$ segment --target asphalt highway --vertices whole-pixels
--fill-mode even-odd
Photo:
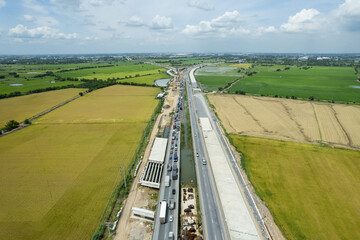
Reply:
[[[197,112],[205,112],[202,106],[196,106],[194,95],[198,94],[196,90],[193,93],[193,88],[198,87],[192,85],[189,79],[189,71],[185,71],[183,76],[186,82],[188,98],[188,104],[189,108],[192,133],[195,163],[196,165],[197,180],[200,203],[202,216],[204,239],[228,239],[226,227],[224,224],[224,220],[214,182],[212,174],[207,164],[203,164],[203,159],[208,163],[208,157],[202,133],[199,124]]]
[[[258,223],[256,228],[259,233],[258,236],[267,237],[261,216],[241,174],[240,170],[232,153],[220,129],[218,122],[216,118],[210,109],[201,91],[196,82],[190,80],[189,75],[193,73],[192,68],[183,72],[183,77],[187,91],[190,119],[192,134],[196,174],[202,219],[204,239],[213,239],[217,240],[224,239],[230,239],[230,233],[223,210],[214,178],[213,171],[209,165],[209,158],[204,137],[201,130],[199,118],[208,118],[212,125],[222,148],[235,179],[243,197],[246,201],[247,208],[253,219]],[[169,232],[173,232],[176,240],[177,238],[178,229],[179,195],[179,176],[177,180],[171,180],[171,187],[164,187],[165,176],[172,173],[167,171],[167,164],[175,164],[180,167],[179,162],[174,162],[173,157],[170,153],[171,145],[171,135],[170,135],[163,173],[158,201],[167,200],[174,199],[176,204],[175,210],[168,210],[168,212],[165,224],[161,224],[158,218],[159,210],[158,206],[154,227],[153,240],[162,239],[169,239]],[[169,215],[173,215],[173,222],[169,221]],[[180,131],[175,131],[180,141]],[[172,194],[172,188],[175,188],[176,194]],[[178,150],[179,160],[180,158],[180,151]],[[186,118],[186,113],[182,115]],[[171,127],[170,134],[173,130]]]

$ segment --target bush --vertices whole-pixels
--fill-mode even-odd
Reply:
[[[31,125],[31,121],[29,119],[25,119],[24,122],[24,123],[29,125],[30,123]]]
[[[106,227],[104,224],[102,224],[97,231],[98,232],[93,233],[95,234],[93,235],[91,240],[101,240],[103,238]]]
[[[236,94],[245,95],[246,94],[245,91],[240,90],[236,90],[235,93]]]
[[[314,99],[314,96],[310,96],[309,99],[311,101],[315,100]]]
[[[11,130],[16,128],[20,125],[19,124],[18,122],[14,120],[10,120],[5,126],[5,130],[7,131],[11,131]]]

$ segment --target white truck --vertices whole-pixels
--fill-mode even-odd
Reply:
[[[169,187],[170,185],[170,180],[171,182],[170,177],[168,174],[165,178],[165,187]]]
[[[161,201],[160,206],[160,210],[159,215],[160,223],[164,224],[166,221],[167,204],[167,202],[165,201]]]

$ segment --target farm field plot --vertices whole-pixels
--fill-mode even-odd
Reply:
[[[234,66],[230,65],[219,65],[217,66],[207,66],[200,68],[195,71],[195,76],[242,76],[242,75],[239,71],[238,73],[239,67]]]
[[[200,86],[203,90],[210,91],[215,91],[219,90],[219,87],[224,87],[228,84],[244,76],[245,75],[237,70],[240,68],[229,65],[223,65],[225,66],[219,65],[221,66],[209,66],[203,67],[195,71],[195,75],[196,79],[200,84]]]
[[[8,94],[14,92],[20,92],[23,94],[35,89],[44,89],[50,87],[61,87],[69,85],[76,85],[81,84],[81,82],[69,81],[60,81],[56,79],[54,75],[46,75],[46,73],[55,72],[61,70],[74,68],[84,66],[82,63],[77,65],[73,64],[43,65],[15,65],[0,65],[0,94]]]
[[[307,99],[312,95],[315,99],[342,102],[360,102],[360,84],[358,81],[353,68],[349,67],[312,67],[306,70],[295,67],[289,67],[289,70],[284,70],[285,66],[282,67],[278,66],[266,67],[262,66],[257,66],[253,69],[260,72],[254,75],[241,80],[232,86],[229,90],[230,93],[234,93],[237,89],[253,95],[257,95],[291,97],[293,96],[298,98]],[[281,71],[274,70],[278,67]]]
[[[241,77],[231,76],[202,76],[197,75],[196,78],[196,80],[200,83],[200,87],[204,90],[209,91],[218,91],[219,87],[225,87],[227,84],[232,82]]]
[[[123,179],[120,169],[121,164],[127,167],[133,158],[145,128],[152,114],[157,103],[155,96],[159,90],[155,88],[124,86],[115,85],[92,92],[60,108],[53,111],[49,121],[46,114],[29,127],[4,137],[0,138],[0,196],[0,239],[90,239],[98,225],[104,210],[114,189]],[[134,96],[140,100],[134,102]],[[56,117],[62,119],[60,124]],[[127,102],[126,97],[133,100]],[[96,122],[92,119],[102,119]]]
[[[93,79],[95,78],[105,80],[113,78],[117,78],[134,77],[138,75],[154,74],[165,71],[165,69],[160,67],[148,64],[142,64],[131,62],[122,62],[113,66],[109,66],[105,67],[100,66],[96,68],[85,69],[73,70],[75,71],[59,72],[55,74],[63,78],[80,78]]]
[[[65,89],[46,92],[16,97],[4,99],[0,99],[0,127],[2,127],[10,120],[15,120],[19,122],[23,121],[27,118],[29,118],[46,110],[65,101],[74,97],[85,90],[80,88],[76,89],[71,88],[69,89]]]
[[[236,64],[232,64],[228,66],[231,67],[236,67],[243,68],[248,69],[246,68],[251,68],[253,64],[249,63],[238,63]]]
[[[145,121],[151,114],[157,102],[153,99],[159,91],[159,88],[141,87],[122,85],[114,85],[114,86],[97,90],[86,95],[68,104],[33,121],[34,124],[59,123],[109,123],[132,122]]]
[[[0,94],[7,94],[18,91],[22,93],[25,93],[32,90],[37,89],[44,89],[50,87],[61,87],[71,85],[75,86],[80,84],[83,82],[77,81],[78,82],[72,81],[56,81],[52,78],[43,78],[41,79],[34,79],[30,80],[22,79],[12,79],[8,81],[1,81],[0,79]],[[11,84],[16,84],[12,87]]]
[[[242,160],[249,178],[258,194],[270,210],[275,221],[287,239],[316,239],[320,240],[335,239],[360,239],[360,234],[359,228],[360,224],[359,212],[360,206],[360,183],[358,179],[360,172],[360,151],[340,149],[316,145],[242,136],[230,134],[231,138],[238,151],[242,152],[243,156]]]
[[[153,74],[145,76],[138,77],[125,79],[121,80],[118,80],[118,82],[125,82],[141,84],[152,85],[154,85],[154,82],[159,79],[165,79],[170,77],[168,74],[164,73],[156,73],[158,74]]]
[[[354,105],[331,104],[296,100],[247,96],[235,95],[208,95],[210,102],[215,106],[215,110],[219,116],[226,130],[230,133],[292,141],[316,143],[323,142],[336,146],[351,147],[360,149],[360,106]]]

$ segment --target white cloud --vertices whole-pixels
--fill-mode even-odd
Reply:
[[[319,29],[322,25],[324,21],[324,20],[321,16],[320,12],[315,9],[303,9],[295,15],[294,16],[290,16],[287,23],[283,24],[280,26],[280,30],[286,32],[311,32]]]
[[[54,18],[50,16],[43,17],[39,16],[37,17],[30,15],[24,15],[24,20],[28,22],[33,22],[37,24],[37,25],[44,26],[50,26],[57,25],[59,22]]]
[[[0,0],[0,8],[5,6],[6,4],[5,0]]]
[[[50,0],[51,3],[59,7],[66,9],[74,10],[78,10],[80,8],[81,0]]]
[[[250,33],[250,30],[244,28],[240,26],[241,27],[235,28],[231,28],[229,32],[232,35],[245,35]],[[225,37],[228,35],[224,35]]]
[[[199,34],[206,33],[214,32],[215,31],[213,27],[211,26],[211,22],[207,21],[202,21],[197,25],[186,25],[185,29],[182,32],[186,34],[193,35]]]
[[[230,12],[225,12],[223,15],[211,20],[211,23],[213,27],[223,27],[232,26],[232,25],[241,23],[242,21],[241,17],[238,11],[234,10],[236,11]]]
[[[29,15],[24,15],[24,20],[28,22],[32,22],[36,20],[37,19],[33,16]]]
[[[74,39],[78,39],[79,37],[80,36],[76,33],[68,34],[61,33],[58,33],[56,37],[56,38],[63,39],[71,40]]]
[[[197,25],[186,25],[185,29],[182,32],[189,35],[193,35],[193,37],[203,37],[204,35],[215,34],[215,33],[222,37],[225,37],[229,35],[243,35],[251,32],[240,25],[244,22],[243,21],[238,11],[234,10],[236,11],[230,12],[226,12],[222,15],[209,21],[202,21]]]
[[[150,28],[155,29],[169,29],[173,28],[172,21],[170,17],[160,16],[161,15],[156,15],[152,20],[150,26]]]
[[[61,8],[74,11],[86,11],[92,8],[100,7],[108,5],[113,5],[118,3],[122,4],[127,0],[50,0],[51,3]]]
[[[214,6],[213,6],[210,4],[206,2],[198,0],[189,0],[188,2],[188,6],[191,7],[197,8],[202,10],[209,11],[214,10]]]
[[[140,17],[136,16],[131,16],[133,17],[130,17],[128,21],[126,23],[127,26],[134,27],[138,27],[143,26],[145,25],[143,21]]]
[[[98,38],[93,36],[87,36],[86,38],[85,36],[83,40],[87,41],[91,41],[98,40]]]
[[[23,0],[23,5],[24,7],[32,10],[38,12],[42,13],[46,13],[48,12],[43,5],[39,4],[36,0]]]
[[[335,17],[340,24],[347,30],[352,31],[360,31],[360,1],[358,0],[345,0],[345,2],[339,6],[339,7],[335,12]]]
[[[345,0],[345,2],[344,3],[340,5],[338,10],[340,14],[344,15],[353,16],[360,16],[360,1],[356,0]]]
[[[257,28],[256,32],[255,30],[255,35],[261,35],[265,33],[275,33],[279,31],[273,26],[266,27],[260,26],[262,27]]]
[[[15,27],[10,29],[8,33],[8,35],[17,39],[30,38],[42,38],[47,39],[51,38],[58,39],[76,39],[79,37],[78,34],[74,33],[70,34],[66,34],[59,32],[59,30],[47,26],[43,26],[30,29],[25,26],[21,24],[19,24]]]

